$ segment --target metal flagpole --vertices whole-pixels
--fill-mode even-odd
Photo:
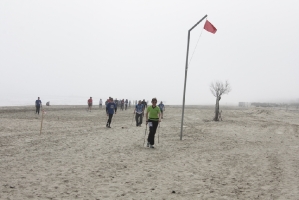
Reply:
[[[188,65],[188,61],[189,47],[190,37],[190,33],[192,30],[193,29],[202,21],[208,16],[206,14],[202,19],[195,24],[188,32],[188,36],[187,51],[186,59],[185,76],[184,84],[183,101],[182,112],[181,125],[181,129],[180,140],[182,140],[183,126],[184,115],[185,99],[186,85],[187,77]]]

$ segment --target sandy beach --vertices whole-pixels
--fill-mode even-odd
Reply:
[[[213,122],[214,106],[187,106],[185,110],[185,118],[183,140],[180,140],[181,112],[181,106],[167,106],[164,118],[157,131],[154,150],[143,146],[145,135],[145,122],[138,128],[133,121],[132,126],[133,108],[118,112],[112,119],[111,129],[104,127],[107,120],[104,108],[100,109],[94,105],[92,112],[86,112],[86,106],[44,106],[46,113],[43,120],[42,134],[40,132],[42,115],[36,115],[34,107],[25,106],[21,107],[0,107],[0,199],[6,200],[41,199],[137,199],[295,199],[299,199],[299,110],[295,109],[250,107],[246,108],[232,107],[221,107],[223,121]]]

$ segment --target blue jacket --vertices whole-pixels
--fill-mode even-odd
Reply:
[[[41,106],[42,103],[41,100],[36,100],[35,102],[35,106]]]
[[[106,107],[106,113],[110,114],[114,114],[115,110],[116,112],[116,108],[117,108],[115,103],[113,102],[109,102]]]
[[[163,112],[164,110],[164,104],[159,103],[161,104],[158,105],[161,111]]]
[[[142,104],[138,104],[134,107],[136,108],[136,112],[139,114],[143,113],[144,107],[144,105]]]

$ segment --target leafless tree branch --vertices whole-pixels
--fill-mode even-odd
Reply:
[[[225,83],[219,82],[221,81],[217,81],[215,82],[210,84],[210,90],[212,94],[216,97],[221,97],[222,94],[228,94],[231,90],[231,88],[229,83],[227,80]]]
[[[217,81],[213,83],[211,83],[210,88],[211,93],[216,97],[215,114],[214,121],[219,121],[219,102],[223,94],[228,94],[231,90],[231,88],[229,83],[227,80],[225,83],[219,82],[221,81]],[[221,117],[221,114],[220,115]],[[221,119],[222,121],[222,118]]]

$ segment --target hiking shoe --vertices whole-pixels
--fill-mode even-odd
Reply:
[[[154,146],[152,145],[150,145],[150,148],[154,148]]]
[[[147,143],[147,147],[151,146],[149,145],[151,144]]]

